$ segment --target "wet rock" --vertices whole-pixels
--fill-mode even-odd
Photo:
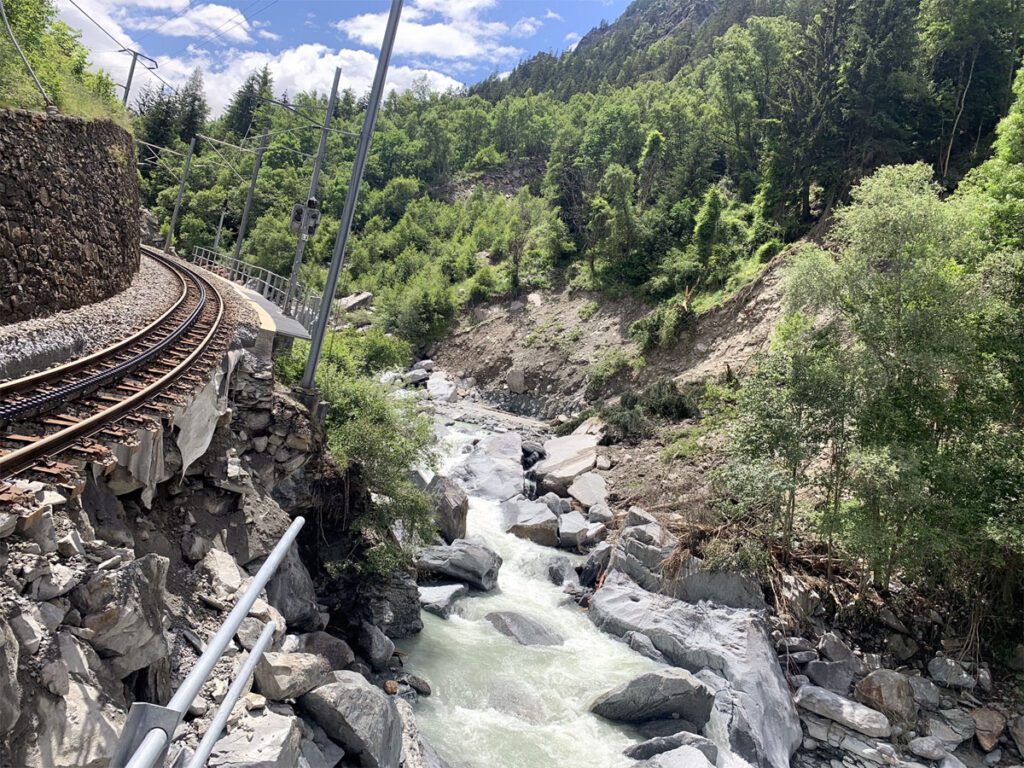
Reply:
[[[913,691],[906,676],[892,670],[880,669],[870,673],[855,686],[856,698],[863,703],[886,714],[890,717],[905,724],[911,725],[916,722],[918,708],[913,695]]]
[[[923,709],[932,710],[938,710],[941,705],[941,691],[935,684],[925,678],[915,675],[908,675],[907,680],[911,687],[915,702]]]
[[[432,692],[431,685],[423,678],[414,674],[404,674],[401,679],[421,696],[430,696]]]
[[[602,542],[591,551],[580,572],[580,582],[583,587],[593,588],[604,574],[609,564],[613,548],[606,542]]]
[[[450,545],[426,547],[417,554],[415,564],[418,575],[421,579],[453,580],[464,582],[474,589],[485,591],[493,590],[497,586],[499,570],[502,563],[501,557],[480,541],[471,539],[458,539]]]
[[[524,471],[521,464],[522,452],[522,441],[520,436],[513,432],[485,436],[473,448],[466,460],[452,473],[460,479],[467,493],[496,501],[504,501],[522,493],[524,488]]]
[[[300,698],[298,703],[329,736],[340,744],[346,752],[357,757],[364,768],[392,768],[399,765],[402,745],[402,724],[393,699],[369,683],[359,673],[342,671],[332,673],[335,681],[315,689]]]
[[[935,657],[928,663],[928,671],[933,680],[941,685],[951,688],[972,690],[977,682],[964,668],[958,661],[947,657]]]
[[[403,759],[402,768],[449,768],[448,764],[437,755],[423,736],[417,725],[412,707],[407,701],[397,700],[396,706],[402,725],[402,751]]]
[[[992,708],[982,707],[972,711],[971,715],[974,720],[976,728],[975,735],[978,743],[985,752],[989,752],[995,749],[1006,726],[1006,718],[1000,713]]]
[[[485,617],[499,632],[512,638],[522,645],[527,646],[549,646],[562,645],[565,641],[560,635],[532,618],[510,611],[489,612]]]
[[[947,753],[941,741],[934,737],[928,736],[921,736],[911,740],[909,744],[910,751],[915,755],[930,760],[941,760]]]
[[[707,686],[686,670],[670,667],[642,675],[607,692],[596,699],[590,708],[592,712],[615,722],[634,723],[680,716],[701,729],[709,719],[715,695]]]
[[[379,628],[367,622],[362,623],[358,639],[358,643],[360,648],[373,668],[379,671],[386,668],[395,651],[395,645]]]
[[[607,497],[607,490],[605,478],[596,472],[585,472],[574,479],[567,489],[569,496],[576,499],[586,509],[597,504],[603,504]]]
[[[506,531],[514,535],[541,545],[554,547],[558,545],[559,517],[550,511],[548,505],[523,499],[513,499],[502,503],[502,512],[506,520]]]
[[[302,728],[300,718],[279,714],[265,709],[259,714],[246,716],[215,744],[208,763],[209,768],[274,768],[278,766],[298,766],[301,754]]]
[[[445,542],[449,544],[458,539],[464,539],[467,533],[466,526],[469,504],[467,495],[455,481],[440,475],[435,475],[428,485],[426,490],[433,500],[434,516],[439,531]]]
[[[714,768],[714,764],[708,760],[705,754],[695,747],[686,745],[667,752],[662,753],[644,762],[639,764],[638,768]]]
[[[119,679],[134,671],[144,668],[167,656],[168,651],[163,632],[163,607],[166,599],[164,589],[169,560],[159,555],[149,554],[115,570],[99,572],[74,595],[75,604],[83,615],[82,626],[92,632],[90,643],[106,659],[113,674]]]
[[[468,587],[464,584],[457,584],[453,585],[431,586],[422,586],[418,588],[421,607],[425,610],[446,619],[451,615],[456,601],[468,593]]]
[[[795,703],[803,709],[838,723],[862,734],[877,738],[888,738],[891,732],[890,722],[884,714],[861,704],[851,701],[823,688],[815,686],[804,686],[798,690],[794,698]]]
[[[279,701],[296,698],[316,687],[330,670],[328,663],[323,657],[308,653],[291,653],[265,652],[257,664],[254,676],[258,690],[269,699]]]
[[[536,501],[547,505],[551,512],[557,515],[569,512],[572,508],[570,500],[558,496],[557,494],[549,492],[537,498]]]
[[[804,673],[816,685],[827,689],[844,697],[849,691],[853,678],[851,666],[847,661],[825,661],[815,660],[808,663],[804,668]]]
[[[568,490],[569,485],[579,476],[593,468],[596,464],[598,436],[585,434],[575,435],[553,438],[545,442],[544,447],[547,457],[532,468],[541,486],[544,490],[564,495]]]
[[[630,648],[644,656],[660,663],[668,664],[667,660],[662,653],[655,648],[653,643],[648,636],[638,632],[629,631],[622,637]]]
[[[650,594],[620,573],[612,572],[591,600],[588,616],[602,630],[621,637],[631,630],[649,636],[655,648],[673,664],[688,669],[710,668],[723,682],[715,698],[722,701],[722,709],[713,713],[708,725],[714,732],[713,739],[720,748],[730,750],[749,762],[779,768],[786,767],[802,736],[797,716],[762,617],[757,612],[716,607],[706,604],[691,605],[662,595]]]
[[[577,549],[582,545],[586,537],[589,524],[580,512],[572,511],[561,516],[558,520],[558,546],[569,549]]]
[[[718,748],[712,741],[700,735],[686,732],[681,732],[670,736],[656,737],[635,745],[625,750],[625,756],[638,760],[644,760],[666,752],[671,751],[683,746],[692,747],[702,753],[707,760],[713,764],[717,762],[718,756]]]
[[[553,584],[560,586],[567,584],[579,584],[579,578],[574,567],[568,558],[564,556],[556,556],[550,558],[546,561],[548,577]]]

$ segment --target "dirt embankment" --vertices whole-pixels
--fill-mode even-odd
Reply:
[[[474,309],[435,353],[439,366],[467,378],[472,377],[492,402],[514,412],[550,418],[579,411],[588,404],[587,378],[616,355],[639,363],[639,350],[629,336],[630,325],[651,309],[636,299],[611,300],[592,293],[566,291],[558,293],[534,292],[515,301],[494,302]],[[720,376],[728,370],[741,374],[754,354],[766,347],[781,309],[781,260],[774,261],[757,279],[719,306],[700,314],[694,327],[683,333],[675,345],[643,355],[643,365],[619,366],[624,369],[610,379],[599,395],[603,397],[668,377],[688,382]]]

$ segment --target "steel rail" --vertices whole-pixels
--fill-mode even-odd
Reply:
[[[146,253],[147,257],[159,262],[169,269],[180,284],[181,292],[173,304],[161,315],[148,325],[136,333],[85,357],[20,378],[0,383],[0,396],[15,394],[28,389],[33,389],[54,379],[79,371],[120,352],[158,329],[176,311],[182,306],[188,296],[188,285],[181,269],[162,256]]]
[[[30,468],[39,461],[67,449],[79,441],[92,435],[153,398],[176,381],[210,348],[220,329],[225,309],[224,302],[216,288],[203,278],[199,278],[209,289],[216,302],[216,313],[205,336],[182,361],[156,381],[145,386],[137,392],[75,424],[8,453],[0,456],[0,480]]]
[[[101,387],[123,378],[142,367],[173,345],[195,326],[206,305],[207,291],[201,278],[186,270],[180,271],[187,276],[198,291],[198,301],[187,317],[156,342],[149,345],[142,351],[128,360],[101,370],[83,379],[55,386],[49,391],[35,394],[7,403],[0,403],[0,423],[7,423],[41,414],[59,405],[79,398]]]

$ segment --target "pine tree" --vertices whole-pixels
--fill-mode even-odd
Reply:
[[[184,142],[188,142],[201,131],[209,113],[209,109],[204,95],[202,70],[197,68],[177,93],[174,98],[177,136]]]

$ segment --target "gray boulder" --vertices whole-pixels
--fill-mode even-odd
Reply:
[[[928,673],[936,683],[950,688],[971,690],[977,685],[974,677],[970,675],[957,660],[946,657],[935,657],[928,664]]]
[[[379,628],[367,622],[363,622],[358,637],[358,644],[373,668],[379,671],[386,668],[395,651],[395,644]]]
[[[818,644],[818,650],[821,656],[831,661],[837,662],[850,660],[854,658],[853,652],[849,647],[839,636],[832,632],[826,632],[821,638]]]
[[[606,542],[602,542],[592,549],[580,572],[580,582],[583,587],[594,588],[607,569],[611,558],[612,546]]]
[[[560,555],[549,558],[546,562],[548,577],[553,584],[560,586],[568,584],[579,584],[579,578],[574,567],[567,557]]]
[[[318,686],[324,677],[331,669],[324,657],[308,653],[290,653],[266,652],[261,657],[257,664],[254,676],[258,691],[269,699],[279,701],[296,698]]]
[[[473,448],[465,461],[454,470],[453,474],[460,479],[467,493],[492,500],[503,501],[523,492],[525,474],[521,463],[522,455],[522,439],[515,431],[485,436]]]
[[[928,713],[922,718],[924,734],[933,736],[942,741],[949,751],[955,750],[960,744],[973,738],[976,731],[976,725],[973,718],[962,710],[954,708],[939,711],[938,713]]]
[[[569,486],[567,490],[568,494],[579,502],[586,509],[598,504],[603,504],[607,497],[607,490],[605,478],[596,472],[586,472],[576,478]]]
[[[879,669],[870,673],[856,685],[855,692],[858,700],[898,721],[911,726],[916,723],[918,709],[907,676],[893,670]]]
[[[552,512],[559,515],[571,511],[572,508],[570,499],[563,498],[554,493],[549,492],[537,498],[537,502],[546,504]]]
[[[937,738],[930,736],[921,736],[911,740],[909,744],[910,751],[915,755],[929,760],[933,760],[937,761],[943,759],[947,753],[943,743]]]
[[[709,669],[722,678],[724,687],[716,694],[716,703],[722,701],[721,715],[715,721],[717,735],[712,737],[721,749],[732,751],[749,762],[779,768],[788,768],[790,757],[800,743],[802,731],[762,616],[758,612],[715,607],[707,604],[692,605],[661,595],[651,594],[620,573],[612,572],[592,598],[588,615],[599,629],[620,637],[631,631],[646,635],[670,663],[686,669]]]
[[[638,653],[659,663],[668,664],[667,660],[662,653],[655,648],[652,641],[648,636],[638,632],[630,631],[625,634],[623,638],[629,647]]]
[[[439,531],[445,542],[449,544],[458,539],[464,539],[467,534],[466,526],[469,504],[467,495],[455,481],[440,475],[435,475],[426,488],[427,493],[431,495],[433,502],[434,516]]]
[[[708,760],[705,754],[694,746],[684,745],[670,751],[662,753],[638,765],[639,768],[714,768],[714,764]]]
[[[908,683],[911,687],[915,702],[923,709],[930,710],[938,710],[941,706],[941,692],[938,686],[929,680],[923,677],[915,675],[908,675],[907,678]]]
[[[428,586],[419,586],[419,596],[421,607],[428,612],[432,613],[446,619],[450,616],[458,599],[468,594],[468,587],[464,584],[456,584],[454,585]]]
[[[891,731],[891,724],[884,714],[861,704],[851,701],[823,688],[807,685],[799,689],[794,698],[797,705],[808,711],[835,722],[864,735],[877,738],[889,738]]]
[[[551,630],[539,622],[524,615],[509,611],[490,612],[484,617],[501,633],[512,638],[522,645],[527,646],[554,646],[563,644],[564,640],[558,633]]]
[[[520,537],[541,545],[554,547],[558,545],[559,517],[551,511],[546,504],[522,499],[513,499],[502,503],[502,509],[506,522],[506,531]]]
[[[492,590],[497,586],[498,574],[503,560],[479,540],[459,539],[446,546],[433,546],[422,549],[416,556],[415,563],[418,576],[422,579],[431,580],[451,580],[464,582],[472,588],[484,591]]]
[[[431,399],[446,402],[453,402],[458,399],[457,385],[452,381],[442,372],[434,372],[430,376],[426,383],[427,391]]]
[[[402,723],[394,702],[380,690],[367,682],[363,676],[355,672],[340,671],[332,673],[335,681],[317,688],[300,698],[298,703],[327,734],[330,738],[339,743],[347,753],[357,756],[363,768],[393,768],[400,764],[402,744]]]
[[[700,751],[710,763],[715,764],[718,758],[718,747],[710,740],[697,734],[686,732],[680,732],[669,736],[656,737],[632,746],[623,752],[626,756],[636,760],[645,760],[660,754],[674,750],[684,746],[689,746]]]
[[[534,466],[533,470],[541,488],[562,495],[566,494],[571,483],[580,475],[592,469],[596,464],[598,437],[590,434],[575,434],[550,439],[543,444],[547,457]]]
[[[331,669],[344,669],[353,662],[355,656],[348,643],[339,638],[322,631],[317,631],[303,635],[298,638],[298,651],[321,656],[327,661]]]
[[[615,722],[635,723],[677,717],[681,717],[700,729],[707,723],[713,706],[714,694],[706,685],[684,669],[670,667],[642,675],[607,692],[596,699],[590,708],[592,712]]]
[[[604,503],[599,503],[591,506],[588,511],[588,521],[592,523],[600,523],[609,524],[614,518],[614,514],[608,506]]]
[[[558,520],[558,545],[563,548],[570,549],[577,549],[583,543],[588,531],[588,522],[580,512],[572,511],[561,516]]]
[[[13,631],[2,615],[0,617],[0,736],[4,736],[13,728],[21,713],[20,705],[22,690],[17,677],[19,654],[19,643]]]
[[[298,766],[300,757],[303,731],[300,718],[279,714],[264,708],[260,714],[246,716],[215,744],[207,765],[211,768],[275,768],[279,766]]]
[[[845,661],[830,661],[812,660],[804,668],[804,673],[814,684],[844,696],[848,693],[853,679],[853,672],[850,664]]]
[[[282,614],[289,628],[310,631],[321,629],[321,620],[314,585],[309,573],[299,556],[295,543],[289,549],[274,575],[269,581],[266,588],[268,602]],[[262,565],[262,559],[256,563],[248,565],[249,569]]]
[[[423,624],[420,615],[419,595],[416,581],[410,574],[400,571],[395,571],[387,578],[375,580],[364,588],[363,600],[369,612],[369,621],[381,629],[389,638],[398,639],[411,636],[422,630]]]
[[[412,707],[408,702],[402,699],[397,699],[396,706],[402,722],[402,747],[403,759],[402,768],[450,768],[446,762],[438,756],[423,736],[418,727]]]

